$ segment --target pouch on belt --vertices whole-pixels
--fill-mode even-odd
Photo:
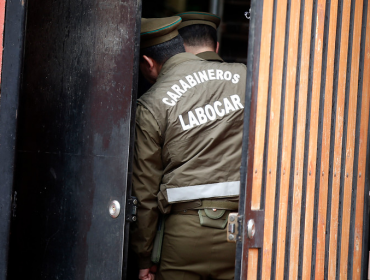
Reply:
[[[219,209],[210,209],[206,208],[204,209],[200,209],[198,212],[200,220],[200,225],[202,226],[220,229],[224,229],[226,227],[228,219],[228,216],[230,212],[229,210]]]

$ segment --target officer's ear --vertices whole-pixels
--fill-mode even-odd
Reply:
[[[155,61],[153,61],[155,60],[145,55],[143,55],[142,58],[141,62],[145,65],[141,65],[143,66],[147,68],[149,69],[147,70],[149,70],[153,69]]]
[[[217,55],[219,51],[219,42],[217,42],[216,51]]]
[[[153,84],[156,80],[159,74],[161,67],[155,60],[145,55],[143,55],[141,60],[140,61],[140,68],[143,75],[149,82]]]

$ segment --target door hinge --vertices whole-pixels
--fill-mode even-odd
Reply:
[[[131,222],[135,222],[137,219],[136,214],[137,216],[137,207],[138,201],[136,197],[132,196],[127,200],[126,207],[126,221]]]
[[[238,215],[238,213],[230,213],[228,218],[227,233],[227,241],[230,242],[236,243],[237,242],[241,242],[242,240],[243,226],[244,216],[242,215]]]

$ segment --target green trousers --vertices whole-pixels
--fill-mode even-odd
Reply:
[[[174,214],[167,217],[165,225],[165,231],[162,250],[161,260],[158,272],[156,276],[156,280],[221,280],[234,280],[235,255],[235,243],[228,243],[226,240],[226,229],[218,229],[200,226],[199,216],[195,215],[188,215]]]

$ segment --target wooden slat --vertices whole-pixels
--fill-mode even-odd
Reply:
[[[352,279],[360,279],[361,275],[362,242],[363,236],[363,216],[364,206],[365,186],[366,159],[367,151],[369,111],[370,95],[370,44],[370,6],[368,3],[367,16],[366,35],[363,78],[362,93],[361,123],[360,131],[359,150],[358,175],[357,184],[356,212],[355,223],[355,236],[354,245],[353,268],[353,275]]]
[[[276,280],[282,280],[284,276],[285,253],[286,235],[287,212],[289,189],[290,167],[292,147],[294,112],[296,77],[299,30],[300,13],[300,5],[301,1],[292,1],[291,4],[290,18],[288,50],[287,67],[286,86],[285,103],[284,120],[283,141],[282,145],[283,149],[282,154],[280,187],[279,215],[278,228],[277,248],[276,267]]]
[[[272,28],[273,12],[273,0],[265,0],[263,4],[263,9],[261,33],[260,55],[259,62],[258,89],[257,106],[255,130],[254,152],[253,167],[253,175],[251,205],[251,210],[259,210],[261,203],[261,197],[263,168],[264,146],[265,139],[266,118],[268,95],[269,74],[271,43]],[[258,259],[258,249],[249,249],[248,254],[248,264],[247,275],[248,279],[257,279]]]
[[[264,231],[263,253],[262,272],[262,279],[270,279],[271,273],[271,267],[272,247],[273,239],[274,219],[276,188],[277,161],[278,153],[279,133],[281,100],[281,95],[283,71],[285,36],[285,31],[287,7],[287,0],[280,0],[277,6],[274,49],[273,68],[273,72],[271,88],[271,105],[268,146],[267,175],[265,193],[265,208]]]
[[[350,230],[352,188],[353,176],[354,154],[355,147],[356,131],[357,106],[358,86],[359,67],[361,35],[362,20],[363,0],[356,0],[355,11],[353,35],[351,69],[349,102],[348,106],[348,123],[346,149],[346,159],[344,189],[343,203],[342,224],[341,249],[340,260],[340,279],[347,279],[348,269],[349,234]]]
[[[294,170],[294,181],[293,194],[292,217],[291,234],[290,249],[289,279],[297,279],[298,275],[299,244],[300,230],[301,206],[302,187],[303,173],[305,132],[306,120],[306,110],[308,86],[308,75],[310,59],[310,47],[311,31],[312,15],[313,1],[310,0],[305,1],[304,16],[303,33],[301,57],[301,71],[299,85],[298,120],[297,124],[296,141],[295,163]]]
[[[322,151],[321,158],[321,169],[324,170],[324,174],[321,174],[320,179],[319,200],[318,211],[317,242],[316,249],[315,280],[324,280],[325,250],[326,224],[327,208],[329,169],[330,145],[332,110],[333,86],[335,48],[337,18],[338,0],[332,0],[330,10],[329,34],[328,43],[328,48],[326,68],[325,100],[324,106],[323,129],[321,146]]]
[[[305,217],[304,240],[303,262],[302,279],[307,280],[311,278],[312,241],[313,223],[314,209],[316,169],[317,147],[318,127],[321,83],[322,63],[323,41],[325,20],[326,0],[318,0],[316,19],[314,65],[312,92],[311,107],[309,144],[307,185],[306,198]],[[323,176],[327,170],[322,170],[321,172]]]
[[[261,37],[261,44],[260,55],[258,88],[257,111],[255,136],[254,159],[254,170],[253,183],[251,207],[252,210],[256,210],[260,209],[261,191],[262,186],[263,166],[265,135],[266,116],[268,95],[269,75],[271,41],[272,27],[273,11],[273,0],[264,0]]]
[[[338,226],[339,194],[340,188],[342,144],[344,111],[345,92],[347,68],[348,44],[349,28],[351,5],[351,0],[344,0],[343,3],[342,24],[341,28],[340,51],[337,98],[336,117],[334,152],[333,165],[333,177],[332,192],[331,205],[330,230],[330,235],[328,269],[328,279],[335,279],[336,275],[337,247]]]
[[[257,280],[258,268],[258,249],[249,249],[248,256],[248,268],[247,279],[250,280]]]

